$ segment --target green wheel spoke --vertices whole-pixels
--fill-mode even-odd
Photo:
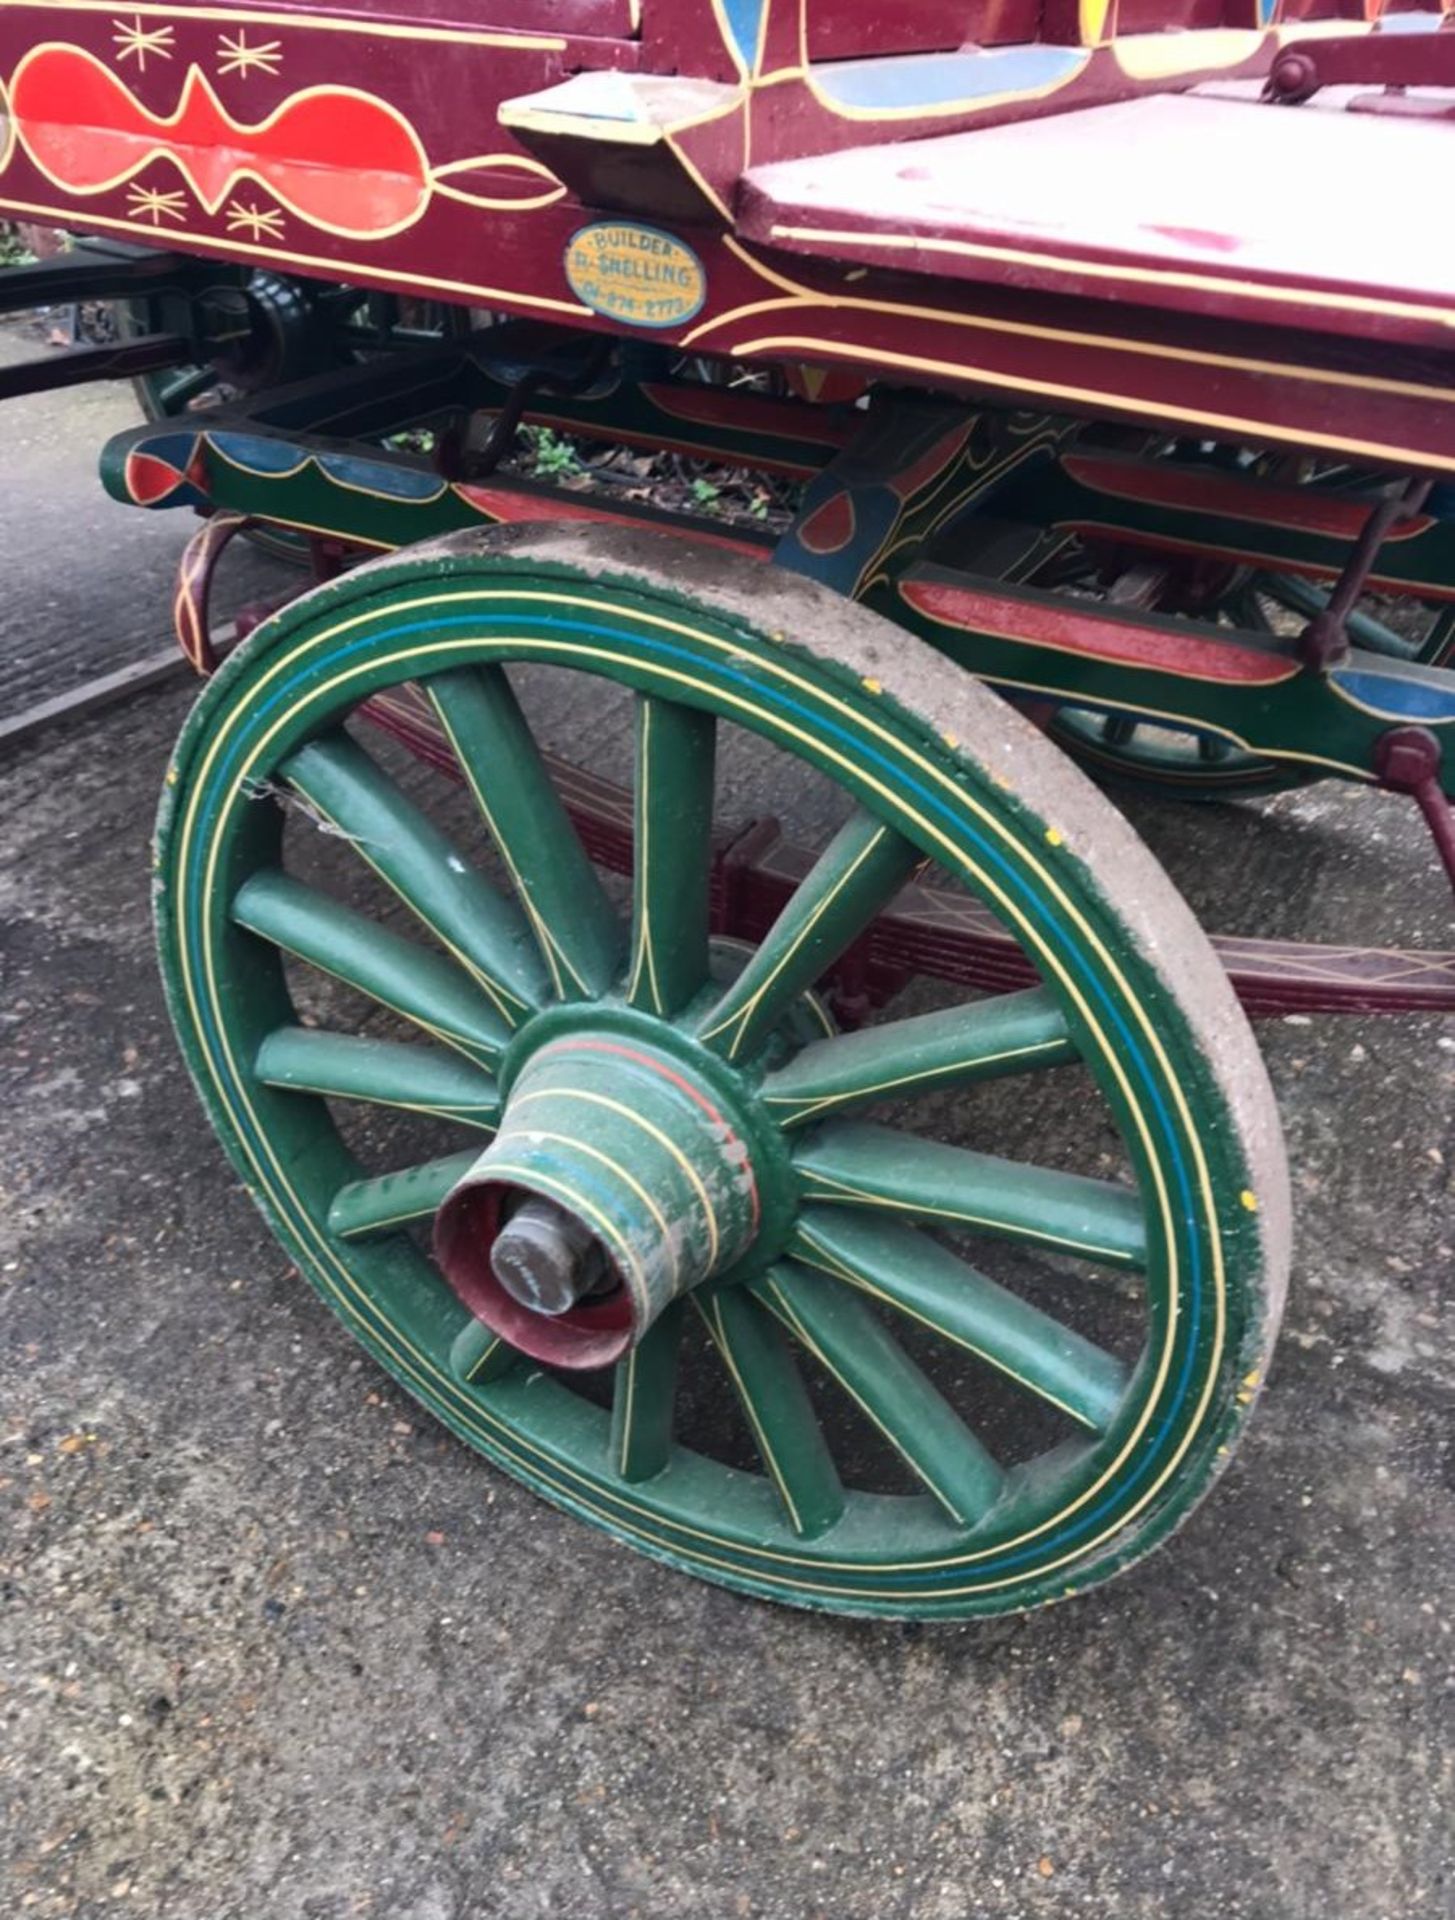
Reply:
[[[449,1367],[454,1377],[463,1384],[478,1388],[504,1376],[519,1363],[521,1356],[495,1331],[478,1320],[469,1320],[455,1338],[450,1348]]]
[[[246,881],[233,900],[232,915],[237,923],[416,1023],[435,1037],[489,1068],[496,1065],[509,1034],[493,1003],[451,961],[403,939],[279,870],[264,870]]]
[[[494,1079],[457,1056],[438,1050],[322,1030],[286,1026],[270,1034],[258,1051],[254,1069],[258,1079],[274,1087],[406,1109],[492,1131],[500,1116],[500,1092]]]
[[[793,1530],[802,1537],[816,1537],[839,1520],[845,1505],[844,1491],[792,1352],[772,1318],[742,1289],[725,1288],[710,1296],[693,1297],[737,1392],[761,1458],[777,1490]]]
[[[752,1286],[844,1389],[894,1447],[954,1522],[971,1527],[988,1513],[1003,1488],[1005,1475],[988,1451],[855,1291],[792,1262],[781,1262]]]
[[[450,842],[362,749],[342,731],[304,746],[281,766],[282,775],[331,826],[335,827],[476,980],[508,1024],[513,1026],[548,999],[549,987],[523,913],[469,867]]]
[[[503,668],[491,666],[434,675],[424,684],[491,835],[508,867],[559,999],[598,998],[620,977],[624,943],[622,926],[557,792]]]
[[[1105,1432],[1123,1402],[1129,1372],[1115,1357],[976,1270],[932,1238],[905,1227],[859,1219],[837,1210],[813,1207],[795,1228],[792,1249],[798,1260],[833,1275],[906,1314],[964,1348],[1093,1431]]]
[[[853,814],[805,876],[739,976],[705,1017],[698,1038],[731,1060],[751,1055],[782,1017],[792,1001],[839,957],[906,881],[922,857],[912,843],[861,809]]]
[[[715,762],[716,724],[710,714],[643,695],[636,704],[636,750],[634,910],[629,998],[634,1006],[665,1017],[679,1012],[709,978],[709,891]]]
[[[343,1239],[353,1240],[392,1230],[433,1215],[451,1189],[480,1157],[474,1149],[433,1160],[400,1172],[356,1180],[343,1186],[334,1198],[328,1213],[329,1230]]]
[[[814,1042],[764,1081],[765,1104],[784,1128],[801,1126],[826,1114],[886,1098],[912,1096],[937,1089],[1075,1061],[1078,1057],[1060,1008],[1044,988],[1034,988]]]
[[[621,1479],[638,1483],[653,1478],[667,1467],[672,1453],[676,1387],[680,1357],[684,1300],[673,1301],[616,1367],[611,1430],[612,1461]]]
[[[1137,1191],[1108,1182],[1007,1160],[866,1123],[842,1122],[829,1124],[799,1147],[794,1159],[804,1199],[954,1223],[1123,1269],[1141,1269],[1147,1257],[1142,1201]]]

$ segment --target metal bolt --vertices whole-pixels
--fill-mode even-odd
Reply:
[[[1286,52],[1275,61],[1265,84],[1265,98],[1287,104],[1300,104],[1319,90],[1320,79],[1316,63],[1304,53]]]
[[[531,1311],[554,1317],[566,1313],[587,1295],[606,1290],[614,1282],[598,1240],[578,1218],[546,1197],[532,1196],[523,1202],[496,1235],[491,1251],[491,1268],[498,1283],[517,1302]]]

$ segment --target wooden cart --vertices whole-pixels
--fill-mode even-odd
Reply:
[[[225,1149],[291,1257],[362,1343],[452,1430],[555,1503],[665,1562],[761,1596],[849,1612],[955,1617],[1041,1603],[1096,1583],[1149,1551],[1210,1487],[1262,1385],[1286,1283],[1290,1206],[1276,1114],[1245,1011],[1455,1007],[1455,957],[1206,938],[1145,847],[1083,773],[1186,795],[1235,795],[1336,776],[1408,793],[1455,873],[1455,260],[1437,197],[1455,141],[1455,37],[1439,14],[1327,0],[987,0],[400,0],[378,6],[0,0],[0,215],[88,237],[4,281],[6,306],[80,296],[115,302],[119,337],[0,374],[0,393],[126,374],[143,380],[149,419],[103,450],[104,483],[121,500],[202,514],[174,593],[180,643],[208,680],[169,769],[156,851],[161,964],[184,1053]],[[314,573],[218,667],[206,609],[213,567],[239,532],[294,552]],[[523,479],[507,461],[520,429],[678,462],[691,511],[665,512],[650,490]],[[728,740],[798,764],[827,800],[822,834],[798,838],[717,779]],[[570,673],[582,752],[545,753],[529,718],[532,675]],[[1063,1117],[1054,1154],[1007,1153],[1006,1111],[1051,1086]],[[762,516],[731,523],[708,511],[724,469],[759,476]],[[630,702],[634,745],[620,767],[594,740],[611,703]],[[739,1405],[742,1448],[700,1445],[702,1406]],[[395,1123],[436,1144],[402,1159]],[[1100,1155],[1067,1165],[1067,1125]]]

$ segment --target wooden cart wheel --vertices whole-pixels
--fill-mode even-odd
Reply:
[[[1281,1307],[1287,1246],[1287,1183],[1273,1101],[1251,1034],[1201,933],[1147,850],[1080,774],[1001,701],[914,640],[809,582],[668,537],[600,530],[519,529],[458,536],[372,563],[294,603],[240,647],[199,699],[169,773],[159,828],[158,930],[170,1004],[190,1067],[229,1154],[297,1265],[366,1347],[453,1430],[556,1504],[676,1567],[770,1598],[848,1612],[953,1617],[1029,1606],[1100,1581],[1149,1551],[1205,1492],[1238,1436],[1263,1374]],[[831,1031],[807,990],[925,860],[985,898],[1038,964],[1044,987]],[[843,819],[757,949],[733,956],[708,933],[715,743],[786,752],[836,801]],[[634,701],[636,866],[630,906],[617,907],[559,803],[518,695],[541,663],[576,674],[580,725],[596,766],[606,697]],[[408,682],[425,690],[468,783],[465,827],[451,830],[343,726],[360,702]],[[1120,1143],[1125,1178],[1098,1177],[1007,1155],[1019,1104],[1050,1090],[1070,1132]],[[449,1130],[450,1152],[384,1170],[369,1129],[392,1111]],[[361,914],[308,877],[317,850],[355,866],[382,905]]]

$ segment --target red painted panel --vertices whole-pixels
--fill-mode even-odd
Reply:
[[[302,25],[311,17],[326,16],[371,19],[383,24],[412,22],[472,29],[579,36],[627,37],[635,32],[633,0],[347,0],[333,0],[322,6],[314,0],[265,0],[268,13],[296,13]],[[256,15],[259,0],[209,0],[210,6],[234,9],[243,20]]]
[[[387,103],[351,89],[322,87],[300,92],[255,124],[235,119],[223,109],[209,79],[195,67],[187,73],[176,109],[164,118],[141,103],[122,79],[80,48],[53,46],[39,49],[22,62],[11,85],[11,111],[17,132],[36,163],[63,188],[82,194],[127,180],[158,154],[170,161],[209,210],[215,212],[236,180],[245,176],[266,185],[286,207],[326,230],[359,235],[388,232],[409,221],[421,210],[429,191],[427,162],[412,128]]]
[[[127,486],[133,499],[141,506],[151,506],[166,498],[183,482],[186,476],[175,467],[151,455],[140,452],[132,452],[127,457],[125,477]]]
[[[740,231],[775,247],[946,278],[1208,312],[1365,336],[1374,333],[1448,346],[1455,301],[1447,251],[1430,243],[1428,200],[1417,192],[1382,194],[1373,213],[1371,181],[1440,178],[1448,167],[1450,131],[1438,122],[1384,119],[1332,111],[1274,109],[1252,99],[1160,94],[976,131],[837,152],[750,169],[740,202]]]
[[[1069,455],[1062,462],[1068,474],[1090,489],[1119,498],[1349,540],[1358,538],[1375,503],[1368,499],[1341,498],[1306,487],[1277,487],[1211,471],[1093,456]],[[1434,524],[1433,516],[1419,515],[1400,522],[1385,536],[1386,542],[1414,538]]]
[[[738,539],[726,534],[716,534],[666,520],[649,519],[641,515],[628,515],[562,497],[548,498],[524,494],[516,489],[479,484],[457,483],[454,491],[493,523],[511,525],[541,522],[580,522],[639,527],[691,539],[696,545],[707,545],[763,562],[771,559],[771,547]]]
[[[1033,599],[934,580],[907,577],[900,590],[917,611],[963,631],[978,632],[1124,666],[1156,669],[1184,677],[1248,685],[1274,685],[1297,674],[1298,662],[1188,628],[1147,626],[1095,613],[1074,602]]]
[[[1117,63],[1125,45],[1095,49],[1066,90],[1039,99],[935,108],[933,141],[920,118],[840,118],[789,68],[751,98],[753,154],[834,149],[828,196],[811,205],[807,160],[773,170],[798,196],[773,200],[759,171],[735,194],[742,127],[724,114],[722,187],[740,217],[735,234],[707,222],[676,234],[702,261],[702,311],[657,342],[691,352],[876,373],[897,384],[1168,426],[1229,439],[1337,450],[1367,466],[1455,468],[1455,295],[1445,251],[1430,242],[1430,194],[1407,185],[1443,179],[1447,129],[1363,119],[1315,104],[1296,113],[1208,96],[1146,99],[1135,108],[1058,112],[1089,89],[1181,86],[1181,78],[1131,78]],[[729,58],[712,0],[644,0],[642,40],[559,38],[603,17],[592,0],[329,0],[326,6],[149,5],[138,25],[105,7],[11,1],[0,9],[0,73],[8,87],[27,50],[64,40],[72,76],[91,58],[99,143],[156,141],[154,156],[114,189],[67,191],[57,179],[94,178],[98,160],[60,136],[55,97],[29,124],[56,164],[47,171],[0,125],[0,205],[19,218],[310,276],[611,331],[571,290],[563,264],[584,213],[539,159],[527,158],[498,120],[498,107],[589,67],[638,68],[670,32],[683,54],[657,71],[711,71]],[[1010,260],[955,252],[981,216],[1008,210],[1023,220]],[[1370,290],[1370,310],[1338,288],[1311,303],[1301,293],[1313,255]],[[381,226],[417,189],[402,125],[417,139],[428,191],[416,218]],[[1183,129],[1183,161],[1172,179],[1146,131],[1166,120]],[[779,221],[830,212],[839,230],[820,241],[779,232]],[[249,183],[231,206],[206,200],[239,156]],[[776,4],[768,21],[796,60],[798,7]],[[339,152],[315,170],[318,107],[331,115]],[[1053,118],[946,137],[937,129],[1035,113]],[[396,156],[378,187],[357,188],[374,163],[373,130]],[[170,151],[158,128],[182,105],[184,142]],[[266,177],[296,198],[296,213],[257,183]],[[1389,309],[1413,287],[1427,289],[1410,313]],[[1080,145],[1088,124],[1122,133]],[[1213,218],[1218,194],[1243,228]],[[389,22],[413,13],[410,32],[390,35]],[[874,47],[868,9],[859,53]],[[1142,253],[1117,251],[1129,229]]]
[[[1163,32],[1173,25],[1183,29],[1214,29],[1231,25],[1251,25],[1255,18],[1255,0],[1248,0],[1243,18],[1235,18],[1224,0],[1181,0],[1175,8],[1176,21],[1170,17],[1174,11],[1165,0],[1115,0],[1115,21],[1117,35]]]
[[[641,390],[663,414],[698,424],[756,428],[760,432],[832,447],[843,446],[850,434],[846,422],[819,414],[806,414],[803,407],[755,394],[745,395],[729,388],[672,386],[647,382]],[[823,399],[822,391],[810,393],[813,400]]]
[[[846,490],[833,495],[799,524],[798,537],[806,550],[819,556],[839,552],[848,547],[854,536],[856,525],[856,516],[851,494]]]

